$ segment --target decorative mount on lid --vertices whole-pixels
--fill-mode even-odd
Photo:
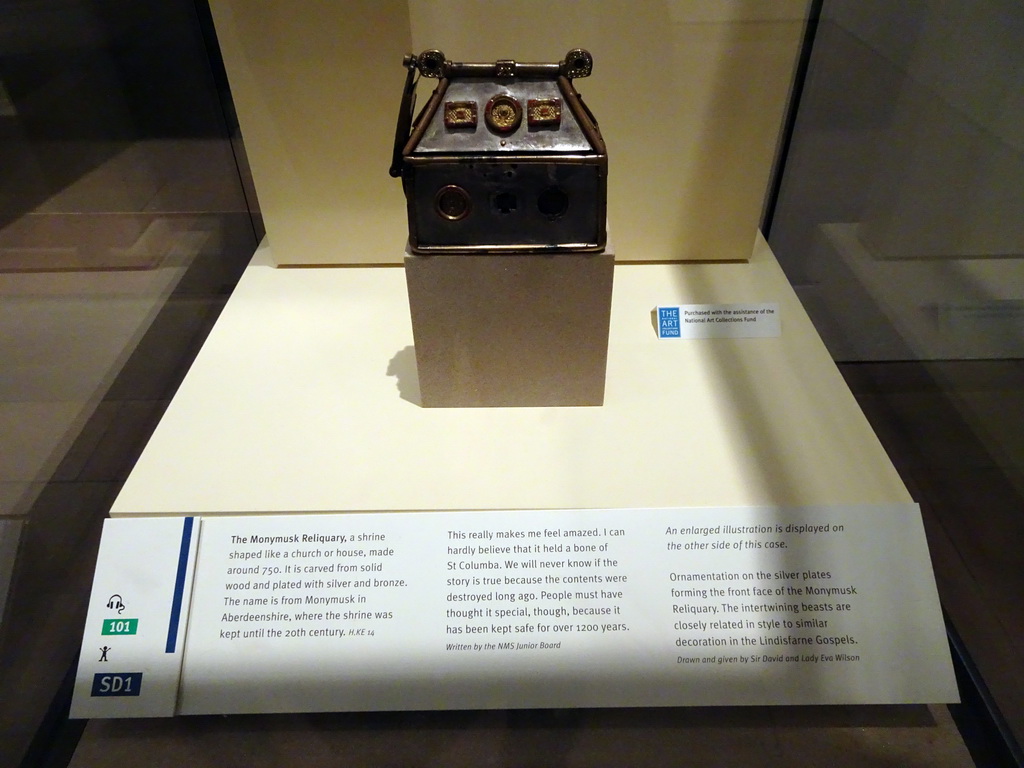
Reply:
[[[436,49],[429,49],[416,56],[408,53],[404,58],[403,65],[411,72],[418,70],[423,77],[434,79],[473,76],[492,76],[502,78],[527,77],[550,77],[554,75],[561,75],[571,80],[590,76],[593,68],[593,58],[589,52],[581,48],[576,48],[569,51],[563,60],[556,64],[540,63],[518,63],[514,60],[506,59],[498,60],[494,63],[457,63],[447,60],[444,53]]]
[[[559,63],[522,63],[507,58],[490,63],[452,63],[441,51],[432,49],[404,58],[407,75],[397,124],[390,175],[402,178],[407,202],[410,247],[414,253],[461,252],[521,253],[555,251],[595,252],[604,249],[607,188],[607,151],[597,123],[571,81],[591,75],[594,59],[585,49],[571,49]],[[417,75],[439,81],[425,107],[413,118]]]

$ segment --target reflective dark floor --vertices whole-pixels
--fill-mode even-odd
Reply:
[[[187,1],[146,4],[110,1],[18,0],[0,8],[0,454],[0,765],[18,765],[38,733],[75,657],[101,524],[118,490],[255,247],[260,219],[250,211],[232,138],[231,113],[222,107],[201,8]]]
[[[941,599],[952,626],[1018,743],[1024,741],[1024,558],[1018,545],[1024,532],[1024,238],[1019,212],[1024,204],[1024,108],[1018,96],[1024,83],[1024,12],[1019,4],[962,2],[893,4],[874,0],[824,0],[768,239],[810,316],[923,513]]]
[[[997,361],[890,362],[841,364],[839,368],[922,511],[940,597],[952,627],[963,643],[962,649],[976,669],[1013,738],[1019,739],[1024,727],[1024,602],[1024,555],[1013,542],[1024,541],[1024,461],[1020,426],[1024,412],[1024,360]]]

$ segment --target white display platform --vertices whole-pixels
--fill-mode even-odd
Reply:
[[[605,404],[601,407],[476,409],[426,409],[418,406],[414,351],[403,270],[390,267],[275,269],[266,242],[257,252],[115,503],[111,515],[353,511],[701,507],[909,502],[909,495],[822,344],[765,242],[759,236],[748,264],[618,265],[614,284]],[[777,338],[658,340],[651,315],[656,305],[776,302],[780,307],[782,334]]]
[[[265,244],[259,249],[114,505],[97,570],[73,707],[76,716],[124,717],[202,713],[480,708],[913,703],[954,700],[957,694],[920,516],[762,238],[748,263],[617,266],[614,287],[604,407],[426,409],[419,406],[404,273],[392,267],[276,269]],[[768,336],[658,339],[654,308],[680,308],[680,318],[731,318],[762,309],[779,317]],[[137,558],[133,531],[157,541]],[[175,536],[148,528],[167,523]]]

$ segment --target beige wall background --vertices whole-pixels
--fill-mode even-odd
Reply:
[[[464,0],[402,0],[326,2],[322,0],[212,0],[211,5],[273,253],[279,264],[399,263],[407,230],[401,184],[387,175],[404,72],[400,63],[404,53],[437,47],[454,60],[557,61],[572,47],[586,47],[595,57],[594,75],[576,84],[600,123],[609,148],[609,223],[619,261],[746,260],[751,252],[791,85],[806,16],[807,0],[683,0],[659,2],[561,2],[522,0],[513,4]]]

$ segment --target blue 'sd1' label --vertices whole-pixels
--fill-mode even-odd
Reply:
[[[98,673],[94,675],[91,691],[91,696],[96,697],[127,696],[140,696],[143,672],[133,672],[131,673]]]

